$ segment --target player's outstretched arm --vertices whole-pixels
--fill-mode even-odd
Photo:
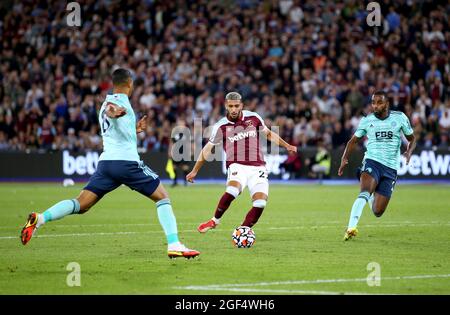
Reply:
[[[296,153],[297,151],[297,147],[292,145],[291,145],[284,140],[277,134],[273,132],[267,128],[265,128],[263,132],[264,132],[268,140],[275,143],[280,146],[286,148],[289,152],[293,152]]]
[[[347,142],[344,152],[341,159],[341,163],[338,171],[338,175],[341,176],[342,176],[344,168],[345,168],[348,163],[348,157],[352,151],[353,151],[355,146],[358,142],[361,139],[354,135],[353,135],[351,139]]]
[[[118,118],[124,116],[126,113],[126,109],[112,103],[108,103],[106,107],[105,114],[110,118]]]
[[[411,155],[414,150],[416,146],[416,142],[417,142],[416,138],[413,133],[410,135],[405,135],[405,136],[408,141],[408,145],[404,155],[406,158],[406,166],[407,164],[408,166]]]
[[[204,147],[200,153],[198,158],[192,170],[188,175],[187,173],[186,179],[187,181],[193,183],[196,176],[198,172],[209,157],[211,154],[213,146],[214,148],[214,143],[208,142]]]

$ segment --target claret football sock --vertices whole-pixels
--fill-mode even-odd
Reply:
[[[59,202],[48,209],[38,216],[38,227],[43,224],[47,222],[57,220],[69,215],[78,213],[80,209],[80,205],[77,199],[73,199],[69,200],[64,200]]]
[[[252,227],[255,223],[256,224],[259,219],[259,218],[263,212],[264,208],[254,207],[252,207],[246,216],[246,217],[244,221],[241,225],[244,226]]]
[[[362,212],[365,205],[369,200],[370,196],[369,192],[364,191],[359,194],[352,207],[348,228],[356,228],[357,225],[360,217],[361,217]]]
[[[156,204],[158,216],[159,221],[165,233],[167,239],[168,245],[170,245],[179,242],[176,219],[173,212],[172,207],[170,203],[170,199],[166,198],[159,201]]]
[[[222,196],[217,206],[214,216],[214,218],[219,219],[220,219],[225,212],[229,207],[232,202],[232,201],[237,197],[227,191]],[[237,192],[239,192],[237,189],[236,187]]]
[[[257,199],[253,201],[253,206],[247,214],[242,226],[246,226],[251,227],[258,222],[259,219],[263,212],[265,207],[266,207],[267,201],[263,199]]]

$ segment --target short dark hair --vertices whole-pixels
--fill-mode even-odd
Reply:
[[[229,92],[225,97],[226,100],[237,100],[241,101],[242,100],[242,96],[237,92],[236,92],[232,91],[234,92]]]
[[[124,85],[128,83],[128,81],[132,76],[131,77],[131,73],[129,70],[122,68],[118,68],[113,72],[112,77],[113,85],[115,86],[120,85]]]
[[[374,92],[372,96],[372,98],[375,96],[383,96],[386,101],[388,101],[388,96],[386,92],[382,90],[378,90]]]

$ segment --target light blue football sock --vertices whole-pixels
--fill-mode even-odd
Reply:
[[[349,221],[348,228],[356,228],[357,225],[362,213],[364,207],[366,203],[369,200],[370,196],[369,192],[364,191],[359,194],[352,207]]]
[[[175,243],[179,242],[176,219],[173,212],[172,207],[170,203],[170,199],[166,198],[159,201],[156,204],[158,216],[159,221],[164,231],[169,245]]]
[[[375,199],[374,194],[373,192],[370,196],[369,201],[368,199],[368,204],[371,210],[373,211],[373,209],[374,197]]]
[[[80,209],[80,205],[77,199],[72,199],[70,200],[64,200],[59,202],[48,209],[42,214],[43,219],[44,219],[43,223],[45,223],[51,221],[60,219],[68,215],[74,214],[78,213]]]

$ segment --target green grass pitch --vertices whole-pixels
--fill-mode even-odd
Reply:
[[[150,200],[123,186],[108,195],[86,214],[68,216],[62,220],[51,222],[38,231],[38,236],[25,246],[20,243],[19,234],[29,212],[36,209],[41,211],[61,200],[76,197],[82,185],[64,188],[61,184],[0,184],[0,294],[261,294],[450,294],[450,186],[402,185],[400,181],[385,215],[377,219],[366,205],[359,226],[359,237],[348,242],[342,240],[352,204],[358,193],[358,186],[295,186],[271,185],[268,206],[254,229],[257,241],[252,249],[235,249],[231,243],[231,232],[240,224],[251,205],[247,189],[225,214],[219,227],[203,235],[196,231],[197,224],[211,217],[224,188],[218,185],[194,185],[187,187],[168,188],[177,219],[180,238],[189,247],[201,250],[199,258],[188,260],[181,258],[171,260],[167,257],[165,238],[158,221],[155,206]],[[71,271],[66,269],[71,261],[80,265],[81,286],[69,287],[66,281]],[[369,286],[366,280],[373,269],[367,270],[370,262],[379,264],[381,280],[379,285]]]

